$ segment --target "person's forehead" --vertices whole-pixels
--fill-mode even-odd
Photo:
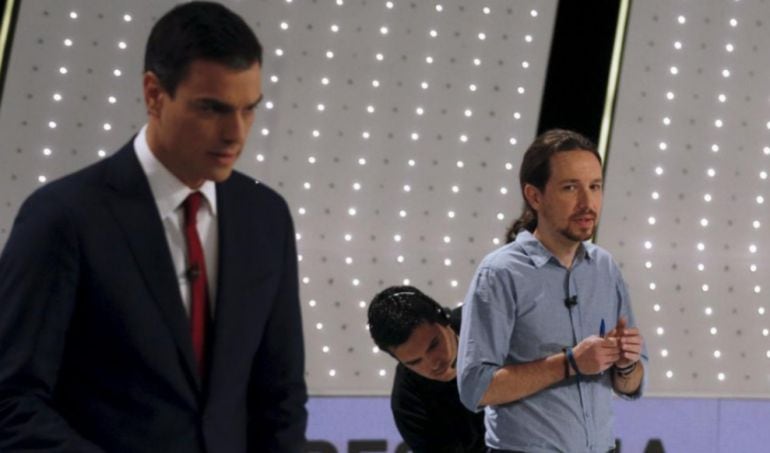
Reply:
[[[585,150],[571,150],[558,152],[551,156],[550,161],[551,171],[552,175],[558,173],[564,172],[581,171],[598,172],[601,176],[601,166],[599,160],[593,152]]]
[[[439,326],[434,323],[423,322],[414,328],[409,338],[404,343],[392,349],[394,353],[399,356],[408,356],[405,360],[412,360],[418,358],[420,354],[424,353],[426,349],[435,336],[439,333]],[[398,357],[403,360],[405,358]]]

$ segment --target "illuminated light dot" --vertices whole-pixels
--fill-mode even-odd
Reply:
[[[656,312],[660,312],[661,308],[662,307],[658,304],[656,304],[653,306],[653,310]]]
[[[670,379],[673,378],[674,374],[673,371],[669,370],[666,373],[666,377]]]
[[[729,23],[732,27],[736,27],[738,25],[738,21],[734,18],[731,18],[729,22]]]
[[[760,228],[761,224],[758,220],[754,220],[752,223],[753,228],[758,229]]]
[[[677,20],[679,24],[685,24],[686,22],[686,20],[685,16],[681,15],[679,16],[678,16]]]
[[[454,218],[455,216],[455,212],[453,211],[448,211],[447,216],[450,218]]]
[[[710,334],[712,335],[716,335],[718,333],[718,329],[715,327],[711,327],[710,330]]]
[[[353,286],[359,286],[360,282],[360,280],[356,278],[354,278],[351,283],[352,283]]]
[[[280,24],[280,28],[283,30],[288,30],[289,26],[290,25],[286,22],[281,22]]]
[[[351,216],[355,216],[357,214],[357,210],[354,208],[352,207],[348,209],[348,214]]]
[[[760,195],[761,196],[757,196],[756,199],[757,204],[763,204],[764,202],[764,197]]]
[[[467,135],[463,134],[462,136],[461,134],[459,138],[460,142],[465,143],[469,140],[468,139]]]
[[[751,244],[748,249],[749,249],[750,253],[754,254],[755,253],[757,252],[757,246],[753,244]]]
[[[519,87],[518,86],[517,91],[520,94],[524,94],[525,92],[525,88],[523,87]]]
[[[73,42],[71,39],[68,38],[63,41],[63,44],[68,47],[72,46]]]
[[[712,196],[711,195],[707,193],[708,194],[704,194],[704,201],[709,202],[713,201],[712,200]]]
[[[317,323],[316,325],[316,329],[318,330],[322,330],[323,328],[323,324],[321,323]]]
[[[451,237],[449,236],[444,236],[443,240],[445,244],[446,243],[450,243],[451,241]]]
[[[678,73],[678,68],[674,66],[670,67],[670,73],[673,75],[677,75]]]
[[[499,245],[500,243],[500,242],[499,238],[496,237],[492,239],[493,244],[495,245]]]
[[[438,12],[442,12],[443,10],[443,6],[441,4],[437,4],[435,7],[436,11]]]
[[[332,377],[335,377],[336,375],[336,370],[332,369],[329,371],[329,375]]]
[[[266,107],[266,109],[271,110],[274,108],[274,103],[271,101],[267,101],[265,105]]]
[[[649,250],[650,249],[652,248],[652,242],[650,241],[645,241],[644,244],[644,248]]]
[[[115,104],[117,101],[116,97],[114,96],[109,96],[108,98],[108,102],[111,104]]]
[[[394,234],[394,241],[396,242],[400,242],[402,240],[402,236],[400,234],[396,234],[395,236]]]
[[[380,86],[380,82],[376,79],[372,81],[372,86],[376,88]]]
[[[698,271],[702,271],[701,272],[705,270],[705,266],[701,263],[700,262],[697,266]]]
[[[653,265],[651,261],[646,261],[644,265],[646,267],[644,268],[650,269],[654,266]]]
[[[328,60],[329,59],[333,59],[334,57],[334,52],[331,51],[331,50],[327,50],[325,54]]]
[[[296,233],[295,236],[296,240],[298,241],[302,239],[302,235],[300,233]]]
[[[59,69],[60,74],[66,74],[68,73],[68,69],[67,68],[62,66]]]
[[[317,304],[318,303],[314,300],[310,300],[308,303],[310,307],[315,307]]]
[[[425,59],[426,63],[431,64],[435,61],[434,60],[432,56],[427,56]]]
[[[387,35],[389,31],[387,27],[383,26],[380,29],[380,33],[383,35]]]
[[[73,20],[78,18],[78,13],[75,11],[71,11],[69,15],[70,18],[73,19]]]
[[[483,41],[484,40],[486,39],[486,34],[484,33],[479,33],[478,35],[478,39]]]
[[[760,179],[764,179],[763,180],[767,179],[768,175],[769,174],[765,171],[760,171],[759,175]]]
[[[706,173],[710,177],[714,177],[716,175],[716,171],[712,168],[709,168]]]
[[[711,316],[713,313],[713,309],[710,307],[706,307],[704,310],[704,312],[707,316]]]
[[[339,30],[339,26],[335,24],[332,24],[330,27],[330,29],[332,32],[337,33]]]
[[[758,294],[761,292],[761,287],[758,285],[757,284],[754,288],[754,292]]]
[[[113,70],[113,73],[115,77],[120,77],[122,76],[122,72],[121,70],[116,68],[116,69]]]
[[[264,128],[260,131],[263,136],[268,136],[270,132],[269,129],[265,128]]]
[[[362,133],[362,138],[368,140],[370,137],[370,132],[366,131],[365,131],[363,132]]]
[[[318,104],[317,106],[317,110],[321,112],[325,111],[325,105],[323,104]]]
[[[112,128],[111,124],[109,123],[104,123],[103,125],[103,129],[106,131],[110,131]]]
[[[451,259],[447,258],[445,259],[444,260],[444,265],[447,266],[451,266],[452,262]]]
[[[339,6],[343,6],[344,5],[344,1],[342,0],[336,0],[336,4]]]
[[[107,154],[105,150],[99,150],[97,153],[98,157],[101,158],[107,157],[106,156]]]
[[[509,140],[509,144],[513,146],[514,146],[518,143],[516,138],[515,137],[511,137]]]
[[[45,183],[47,181],[47,177],[43,175],[41,175],[38,177],[38,181],[41,183]]]
[[[349,265],[353,264],[353,260],[354,261],[352,257],[346,257],[345,259],[345,263]]]
[[[311,282],[310,281],[309,277],[303,277],[302,280],[303,284],[307,284]]]
[[[702,291],[704,292],[708,292],[709,290],[709,286],[707,284],[703,284],[702,287]]]
[[[421,107],[417,107],[415,111],[417,115],[423,115],[424,111],[425,110]]]
[[[118,44],[118,46],[120,49],[125,50],[127,47],[127,43],[123,41],[120,41]]]
[[[350,242],[352,240],[353,236],[349,233],[348,233],[344,235],[344,240],[348,242]]]
[[[411,138],[413,141],[417,141],[419,138],[419,134],[415,132],[411,133]]]
[[[411,167],[414,167],[416,164],[415,160],[411,159],[408,161],[408,165]]]
[[[766,310],[765,309],[764,307],[759,307],[758,310],[758,314],[760,315],[764,315]]]
[[[323,346],[322,349],[322,350],[324,353],[328,353],[330,350],[331,349],[327,346]]]
[[[670,91],[666,93],[666,98],[669,100],[673,100],[675,98],[675,94],[672,92]]]
[[[522,62],[522,67],[525,69],[529,68],[529,62],[525,61]]]
[[[378,374],[379,374],[380,377],[385,377],[386,375],[387,374],[385,369],[380,369]]]
[[[368,105],[366,110],[367,110],[368,113],[374,113],[375,111],[375,110],[374,106],[370,105]]]
[[[668,355],[668,350],[666,349],[662,349],[660,353],[661,356],[663,357],[667,357]]]
[[[438,34],[436,30],[430,30],[429,35],[434,38],[438,36]]]
[[[510,170],[509,171],[513,169],[513,164],[509,163],[506,163],[505,166],[506,170]]]
[[[766,351],[766,357],[769,358],[770,358],[770,350]]]
[[[471,84],[469,85],[469,89],[471,92],[475,92],[477,90],[477,86],[475,84]]]
[[[651,290],[655,290],[656,288],[656,283],[652,282],[649,285],[649,289]]]
[[[62,100],[62,98],[61,94],[57,93],[54,93],[52,97],[54,101],[56,101],[58,102]]]
[[[429,87],[429,83],[424,81],[420,83],[420,85],[423,90],[427,90]]]
[[[661,175],[665,172],[664,171],[662,167],[659,166],[654,169],[655,173],[660,176]]]
[[[713,354],[715,358],[720,358],[721,356],[721,351],[717,350],[715,350]]]
[[[723,121],[720,119],[716,119],[714,123],[715,127],[720,128],[723,126]]]
[[[763,336],[767,336],[770,335],[770,330],[769,330],[766,328],[762,330],[762,334]]]
[[[376,354],[380,352],[380,349],[376,346],[375,345],[372,349],[372,352]]]
[[[451,189],[453,193],[459,193],[459,186],[455,186],[457,185],[453,186],[452,185]]]
[[[674,44],[674,48],[678,50],[680,50],[682,47],[682,43],[679,41],[675,41]]]
[[[709,222],[706,218],[702,218],[700,221],[700,225],[703,227],[707,227],[709,223]]]
[[[514,112],[513,117],[513,118],[517,120],[521,118],[521,114],[518,112]]]
[[[496,217],[497,217],[498,220],[504,220],[505,217],[503,213],[498,213]]]
[[[450,283],[451,286],[453,287],[457,287],[458,285],[458,281],[456,280],[452,280]]]
[[[311,164],[315,164],[317,161],[315,157],[314,156],[310,156],[308,159],[308,162]]]
[[[524,40],[526,41],[524,42],[531,43],[533,41],[533,37],[530,35],[525,35]]]
[[[402,281],[403,283],[401,284],[406,285],[410,285],[410,279],[406,278]]]
[[[718,152],[720,148],[719,148],[718,144],[712,144],[711,148],[712,152],[716,153]]]
[[[471,117],[472,115],[472,111],[470,109],[466,109],[464,112],[464,115],[467,117]]]
[[[359,307],[361,308],[365,308],[367,304],[366,301],[360,301],[359,303]]]
[[[491,11],[489,7],[484,7],[482,10],[484,14],[489,15]]]
[[[664,330],[663,327],[658,327],[656,330],[657,335],[662,336],[664,334]]]
[[[375,56],[375,58],[379,61],[383,61],[384,59],[384,55],[381,53],[377,53]]]
[[[536,10],[532,10],[531,9],[530,14],[533,18],[538,16],[538,11]]]
[[[405,210],[401,210],[399,213],[399,215],[401,218],[405,218],[407,216],[407,212]]]
[[[667,148],[667,144],[664,142],[660,142],[659,144],[659,148],[661,151],[665,151]]]
[[[298,212],[301,216],[302,215],[306,214],[306,209],[302,207],[301,206],[298,210]]]
[[[727,43],[729,44],[726,44],[725,48],[727,52],[733,52],[734,48],[733,44]]]
[[[318,138],[320,135],[320,131],[316,130],[313,130],[312,132],[312,136],[316,138]]]
[[[312,186],[311,183],[307,182],[306,181],[303,185],[304,189],[308,190],[311,189]]]
[[[705,245],[702,243],[698,243],[696,247],[697,247],[697,250],[702,251],[706,250],[705,249]]]
[[[128,14],[126,14],[123,16],[123,20],[126,22],[131,22],[132,20],[132,16]]]
[[[362,166],[366,165],[366,161],[367,162],[365,158],[359,158],[358,160],[358,164]]]
[[[649,217],[648,219],[648,223],[651,225],[655,225],[656,223],[656,218],[654,217]]]
[[[651,198],[655,200],[657,200],[661,197],[660,196],[658,192],[652,192],[651,194]]]
[[[43,154],[46,156],[50,156],[52,154],[52,150],[49,148],[44,148],[43,150]]]
[[[277,83],[279,80],[278,76],[274,75],[271,75],[270,80],[273,83]]]
[[[357,182],[354,182],[352,185],[353,190],[355,191],[359,191],[361,188],[361,184]]]
[[[719,94],[718,97],[719,102],[723,103],[726,102],[727,98],[725,94]]]
[[[324,85],[328,85],[329,83],[329,79],[327,77],[323,77],[321,80],[321,83]]]
[[[508,189],[506,187],[502,187],[500,188],[500,192],[503,196],[504,195],[508,193]]]
[[[662,119],[662,123],[667,126],[671,124],[671,121],[669,117],[665,117]]]
[[[729,69],[723,69],[722,72],[722,76],[725,78],[729,78],[731,73],[730,73]]]

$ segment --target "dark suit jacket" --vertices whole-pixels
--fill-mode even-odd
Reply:
[[[301,451],[306,423],[303,343],[298,295],[295,238],[289,211],[283,198],[265,186],[235,171],[226,182],[217,184],[219,239],[219,270],[210,373],[204,384],[196,373],[190,333],[164,231],[149,185],[130,143],[112,157],[36,190],[22,205],[0,260],[0,451],[93,452],[194,452]]]

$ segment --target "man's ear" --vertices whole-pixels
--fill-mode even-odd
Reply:
[[[165,98],[168,95],[161,85],[160,81],[156,75],[151,71],[146,71],[143,76],[143,93],[148,116],[156,118],[160,116]]]
[[[539,211],[542,199],[542,192],[538,188],[533,185],[529,184],[525,184],[524,189],[524,195],[530,207],[535,211]]]

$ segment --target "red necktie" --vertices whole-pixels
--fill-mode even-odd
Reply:
[[[204,255],[197,229],[197,215],[201,202],[202,196],[200,192],[192,192],[184,202],[185,218],[185,232],[188,255],[188,268],[187,275],[190,286],[190,314],[192,341],[200,376],[205,376],[205,368],[206,360],[205,355],[206,333],[209,313],[206,269]]]

